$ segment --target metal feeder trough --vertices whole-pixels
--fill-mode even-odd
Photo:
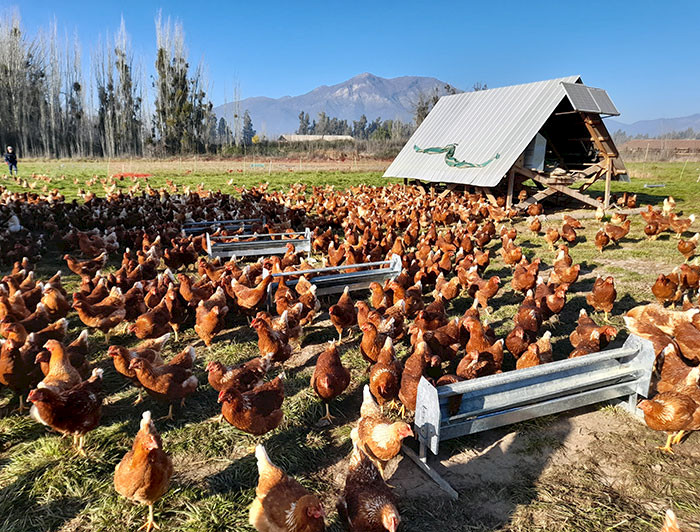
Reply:
[[[288,278],[302,276],[314,276],[308,278],[317,288],[316,295],[320,296],[343,292],[346,286],[352,291],[367,289],[372,282],[382,282],[393,279],[402,271],[402,261],[399,255],[393,254],[389,260],[365,263],[318,268],[272,274],[273,278],[284,277],[286,285],[292,287],[298,283],[297,279],[286,280]],[[268,308],[272,305],[275,293],[279,283],[272,281],[268,287]],[[342,273],[346,270],[360,269],[360,271]]]
[[[232,220],[221,220],[205,221],[189,222],[183,223],[182,228],[186,235],[198,235],[207,232],[213,233],[218,229],[236,231],[240,230],[247,231],[251,231],[255,225],[265,224],[265,217],[261,218],[238,219]]]
[[[246,234],[216,237],[206,234],[206,251],[209,256],[214,257],[229,258],[235,255],[236,257],[257,256],[284,255],[287,250],[287,244],[292,244],[297,252],[304,252],[309,253],[311,249],[311,231],[307,227],[304,232],[273,233],[261,234]]]
[[[427,462],[427,449],[437,456],[442,441],[606,401],[621,403],[632,415],[641,416],[637,408],[638,396],[648,396],[655,359],[654,346],[647,340],[631,335],[622,347],[583,356],[460,382],[436,388],[422,377],[418,386],[415,419],[415,433],[420,445],[418,455],[404,444],[405,454],[455,500],[458,494]],[[450,412],[448,401],[455,396],[462,396],[458,412]]]

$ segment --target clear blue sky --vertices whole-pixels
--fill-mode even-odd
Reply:
[[[298,95],[322,84],[334,84],[365,71],[384,77],[408,75],[433,76],[466,90],[479,80],[493,87],[580,73],[586,84],[606,88],[622,113],[621,122],[700,113],[700,1],[556,1],[404,2],[327,1],[311,2],[241,1],[214,2],[127,0],[115,2],[35,0],[5,1],[4,6],[19,8],[23,23],[30,33],[56,18],[60,31],[77,32],[85,58],[100,35],[116,32],[123,15],[136,55],[141,55],[150,74],[155,56],[154,20],[158,12],[183,22],[191,64],[204,60],[215,106],[231,99],[234,81],[240,84],[242,97]]]

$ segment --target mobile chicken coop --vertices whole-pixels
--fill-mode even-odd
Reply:
[[[605,179],[604,209],[609,205],[611,180],[626,176],[627,170],[601,117],[620,115],[605,90],[584,85],[579,75],[562,78],[472,92],[443,96],[420,125],[386,171],[383,176],[448,184],[448,190],[461,186],[473,186],[494,202],[493,188],[504,188],[508,206],[512,205],[514,194],[526,180],[532,179],[540,191],[518,204],[519,209],[560,193],[597,208],[601,204],[584,192],[599,179]]]

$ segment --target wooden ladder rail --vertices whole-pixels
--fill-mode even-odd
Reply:
[[[609,208],[610,190],[610,184],[613,176],[627,173],[626,169],[617,149],[604,123],[598,114],[592,113],[580,112],[581,116],[595,146],[602,158],[601,165],[604,169],[606,178],[603,208],[605,209]]]

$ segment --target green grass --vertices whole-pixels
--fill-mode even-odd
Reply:
[[[638,195],[638,204],[660,204],[666,196],[670,196],[690,207],[700,201],[700,187],[697,182],[700,175],[700,162],[688,162],[687,164],[679,162],[649,162],[645,163],[625,163],[632,178],[632,183],[616,182],[611,182],[611,192],[620,194],[625,191]],[[604,186],[602,180],[591,187],[593,191],[602,195]],[[655,185],[662,184],[666,186],[659,188],[644,188],[645,184]]]
[[[107,178],[119,173],[140,173],[153,175],[147,179],[130,179],[116,180],[117,188],[126,189],[138,182],[142,188],[148,183],[154,188],[165,186],[167,180],[172,180],[181,187],[202,185],[207,189],[233,193],[233,186],[251,186],[269,181],[271,189],[284,190],[294,183],[305,183],[311,186],[333,185],[341,189],[360,184],[384,185],[389,181],[381,177],[383,171],[352,171],[352,166],[335,165],[335,169],[327,170],[325,164],[304,161],[300,169],[295,162],[282,163],[272,162],[272,173],[267,166],[263,168],[255,167],[250,159],[244,161],[200,161],[190,159],[183,161],[179,160],[165,161],[144,160],[109,162],[103,161],[76,161],[72,160],[58,161],[32,160],[22,161],[20,165],[21,177],[37,184],[37,192],[44,186],[59,189],[69,200],[77,197],[79,190],[91,189],[99,194],[104,194],[103,184],[111,185]],[[6,186],[13,191],[27,191],[18,183],[0,176],[0,185]],[[96,178],[95,185],[88,182]],[[266,159],[262,164],[270,164]],[[376,163],[368,167],[376,168]],[[42,176],[35,179],[31,175]]]
[[[405,493],[401,495],[402,530],[499,531],[546,531],[659,530],[664,508],[674,507],[682,523],[700,523],[700,473],[697,467],[700,450],[698,434],[692,435],[679,447],[675,457],[662,456],[654,448],[663,438],[614,409],[605,408],[595,413],[600,422],[616,427],[615,434],[580,452],[580,459],[560,463],[554,458],[566,450],[559,422],[567,416],[554,416],[521,424],[506,430],[449,441],[443,447],[442,455],[455,460],[512,431],[517,445],[502,457],[494,456],[492,468],[500,468],[499,461],[511,454],[527,466],[515,480],[483,481],[465,476],[459,503],[448,502],[434,487],[430,495]],[[241,317],[235,317],[209,350],[199,347],[196,373],[201,385],[183,409],[177,408],[175,422],[155,422],[176,465],[170,490],[156,505],[156,519],[164,530],[202,531],[249,530],[247,515],[258,476],[250,447],[264,442],[272,459],[309,488],[321,494],[330,515],[330,530],[342,530],[333,508],[344,481],[344,462],[350,451],[349,432],[358,415],[362,387],[367,380],[366,366],[359,352],[357,331],[341,348],[343,360],[353,373],[350,388],[330,406],[336,421],[332,427],[316,427],[324,408],[308,385],[315,361],[287,371],[284,424],[259,439],[213,421],[218,412],[217,395],[206,383],[205,361],[214,359],[233,364],[257,355],[256,336]],[[17,404],[7,390],[0,390],[0,517],[0,530],[6,532],[44,530],[111,531],[136,530],[145,520],[146,510],[118,496],[111,485],[114,467],[130,447],[142,412],[149,408],[157,418],[166,414],[168,408],[148,398],[138,408],[130,405],[138,394],[111,366],[102,334],[91,333],[91,359],[105,371],[106,398],[101,426],[87,436],[87,458],[75,457],[69,442],[27,418],[6,412]],[[556,358],[565,357],[571,349],[567,339],[597,273],[613,274],[619,295],[611,320],[622,331],[622,315],[629,308],[652,299],[650,287],[658,272],[668,272],[681,261],[674,238],[665,236],[651,243],[644,238],[641,218],[635,216],[629,237],[618,247],[607,248],[601,256],[592,244],[599,225],[594,219],[582,219],[585,226],[570,254],[582,267],[582,278],[573,288],[561,317],[547,325],[552,330]],[[52,177],[49,188],[58,188],[70,199],[95,174],[103,177],[116,171],[153,172],[149,182],[155,189],[171,179],[181,186],[203,184],[207,188],[231,191],[228,181],[233,178],[236,185],[252,185],[268,180],[273,188],[283,189],[295,182],[343,188],[360,183],[385,184],[379,171],[350,172],[342,171],[227,173],[228,162],[218,162],[185,174],[195,163],[115,163],[91,162],[24,162],[20,166],[24,176],[31,172]],[[631,164],[632,184],[613,183],[613,192],[639,192],[639,202],[659,203],[668,193],[675,196],[685,213],[699,212],[700,186],[695,184],[697,173],[689,163],[681,180],[682,164]],[[500,338],[510,331],[512,315],[523,297],[510,289],[511,270],[503,264],[494,241],[491,265],[485,275],[499,275],[504,281],[488,318]],[[529,257],[540,256],[545,269],[554,258],[541,235],[533,236],[521,221],[517,242]],[[308,331],[304,346],[317,345],[335,337],[335,330],[318,321]],[[55,250],[50,250],[38,268],[39,277],[47,277],[63,266]],[[167,347],[167,356],[198,340],[191,328]],[[465,295],[451,302],[450,315],[461,315],[472,301]],[[69,339],[75,337],[82,328],[77,316],[71,313]],[[113,343],[134,344],[130,334],[113,334]],[[667,183],[664,189],[643,189],[643,183]],[[16,182],[0,179],[0,184],[24,191]],[[69,274],[65,285],[74,287],[78,278]],[[416,468],[402,464],[429,485]],[[620,345],[626,336],[623,331],[613,345]],[[397,351],[407,355],[408,349],[402,344]],[[561,224],[551,219],[544,228]],[[573,427],[563,432],[575,438]]]

